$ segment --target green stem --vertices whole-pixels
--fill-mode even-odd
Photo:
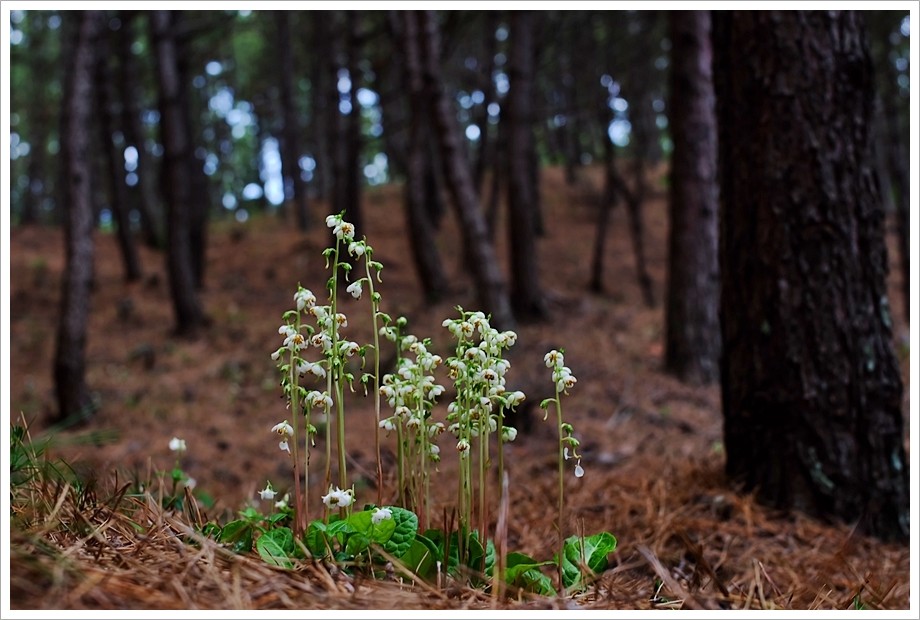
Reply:
[[[299,477],[298,442],[297,429],[299,425],[297,418],[299,414],[299,383],[297,369],[297,359],[296,352],[292,349],[290,357],[290,403],[293,417],[291,454],[293,461],[295,515],[294,519],[295,533],[299,534],[302,530],[301,511],[301,497]],[[299,312],[296,327],[299,335],[300,321]]]
[[[374,371],[375,417],[374,431],[375,435],[375,449],[377,472],[377,505],[382,506],[383,479],[380,446],[380,364],[378,322],[379,304],[376,298],[370,268],[370,257],[365,255],[365,264],[373,311],[372,324],[374,343],[374,354],[375,358]]]
[[[564,542],[563,527],[564,485],[564,459],[563,424],[562,411],[559,392],[557,387],[555,396],[555,400],[557,412],[559,437],[558,456],[559,487],[558,491],[558,528],[559,544],[558,567],[559,587],[561,593],[564,589],[563,572]]]

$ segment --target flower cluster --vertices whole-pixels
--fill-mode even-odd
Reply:
[[[581,456],[576,452],[580,442],[574,437],[574,431],[571,424],[562,422],[560,397],[562,393],[568,394],[568,390],[574,386],[577,380],[568,367],[564,365],[564,353],[556,350],[552,350],[544,356],[545,365],[552,370],[552,378],[555,385],[556,398],[544,401],[544,409],[549,402],[556,402],[559,420],[560,445],[564,461],[572,458],[576,459],[575,476],[579,478],[584,475],[584,470],[581,465]]]

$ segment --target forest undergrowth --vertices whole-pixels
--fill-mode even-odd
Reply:
[[[292,418],[272,353],[282,343],[278,328],[299,284],[324,299],[328,274],[322,253],[333,238],[320,217],[306,236],[270,217],[256,216],[245,224],[217,220],[210,235],[203,302],[213,322],[207,332],[192,340],[173,339],[163,259],[143,248],[144,281],[125,285],[113,235],[97,234],[96,280],[88,343],[88,383],[98,394],[101,409],[86,424],[49,437],[46,432],[53,406],[50,365],[63,258],[60,232],[31,228],[11,233],[11,424],[29,429],[10,445],[19,460],[11,489],[11,602],[14,609],[119,609],[186,608],[269,609],[663,608],[902,609],[909,605],[909,549],[862,537],[846,526],[767,510],[725,481],[718,387],[688,387],[661,372],[663,310],[645,308],[636,281],[623,209],[613,212],[603,295],[588,295],[589,265],[601,171],[587,170],[576,187],[565,186],[560,170],[548,169],[542,178],[547,235],[540,241],[542,276],[552,321],[520,326],[508,358],[507,395],[521,390],[528,397],[511,416],[519,433],[503,451],[509,498],[503,510],[495,464],[485,475],[492,490],[486,518],[471,513],[467,527],[485,521],[487,530],[501,529],[506,550],[543,562],[558,553],[559,425],[551,404],[546,422],[539,402],[555,398],[546,352],[565,349],[565,365],[579,382],[561,402],[578,444],[580,478],[566,462],[562,534],[577,540],[608,531],[617,541],[596,575],[584,570],[582,584],[560,598],[534,583],[556,583],[556,565],[532,566],[531,579],[509,580],[502,592],[473,577],[420,566],[403,572],[387,537],[376,549],[372,526],[346,532],[356,541],[346,562],[315,561],[293,551],[263,553],[258,536],[306,519],[275,507],[275,501],[294,497],[290,456],[270,429]],[[430,307],[423,303],[407,249],[399,187],[371,188],[365,197],[368,242],[384,268],[374,285],[390,318],[406,317],[408,331],[428,340],[423,348],[447,360],[456,346],[442,320],[458,317],[456,306],[476,311],[475,294],[463,269],[455,224],[445,221],[436,241],[453,277],[450,299]],[[365,511],[375,527],[392,518],[398,502],[403,456],[394,437],[379,436],[383,484],[378,489],[375,432],[381,418],[359,384],[361,368],[343,361],[340,371],[356,374],[356,394],[341,390],[349,430],[345,452],[325,433],[336,411],[314,418],[316,455],[329,454],[336,479],[347,468],[349,477],[332,490],[322,466],[297,473],[318,507],[320,497],[349,491],[355,513],[340,513],[342,523]],[[440,440],[440,459],[425,473],[429,491],[414,512],[432,529],[463,532],[455,481],[466,474],[452,442]],[[666,255],[666,210],[661,186],[646,207],[649,270],[661,293]],[[342,287],[338,303],[348,315],[348,339],[371,343],[377,330],[367,300],[353,300]],[[907,326],[897,316],[894,329],[906,384],[908,374]],[[391,342],[380,343],[381,374],[397,372],[399,363]],[[437,380],[448,389],[431,418],[444,421],[446,406],[457,390],[440,370]],[[345,553],[349,540],[329,534],[329,551]],[[892,308],[901,308],[897,272],[890,279]],[[499,257],[508,254],[502,226],[496,236]],[[233,522],[242,522],[231,536],[221,536]],[[330,528],[329,509],[319,522]]]

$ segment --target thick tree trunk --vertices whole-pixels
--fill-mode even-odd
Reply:
[[[508,227],[511,273],[511,303],[517,319],[544,319],[548,315],[540,286],[536,247],[537,209],[536,197],[538,192],[532,169],[533,131],[533,108],[534,48],[532,14],[526,11],[513,11],[511,19],[511,44],[509,64],[510,91],[507,98],[509,131],[509,181],[508,196],[509,218]]]
[[[422,11],[417,15],[406,12],[407,29],[410,20],[414,27],[417,16],[419,26],[422,55],[423,78],[430,111],[438,138],[445,178],[461,223],[462,233],[470,250],[470,257],[473,262],[473,274],[482,311],[492,315],[493,324],[503,329],[510,329],[515,323],[503,277],[499,269],[493,247],[489,240],[486,223],[480,210],[471,172],[462,150],[459,131],[451,103],[446,97],[440,71],[439,56],[440,47],[438,27],[434,11]]]
[[[91,168],[89,155],[95,40],[102,28],[103,15],[101,11],[81,11],[74,14],[77,25],[72,57],[66,57],[68,66],[66,93],[62,138],[62,159],[66,182],[64,213],[65,251],[65,265],[54,364],[54,381],[58,406],[57,420],[84,418],[92,413],[94,403],[85,380],[87,322],[89,313],[94,250],[92,236],[94,225],[90,179]]]
[[[299,164],[300,152],[300,132],[297,109],[294,98],[294,66],[289,19],[290,11],[275,11],[275,18],[278,31],[278,46],[283,128],[281,132],[282,171],[285,200],[292,201],[298,230],[304,231],[308,229],[310,222],[308,199],[306,182],[302,178]]]
[[[722,275],[721,320],[724,351],[721,370],[727,472],[772,505],[858,522],[858,529],[883,538],[907,541],[910,529],[908,464],[904,447],[900,367],[892,349],[891,319],[886,294],[887,255],[884,242],[884,216],[870,159],[869,129],[873,102],[873,76],[860,12],[790,12],[717,11],[713,13],[714,68],[719,128],[721,215],[720,267]]]
[[[97,46],[96,71],[96,93],[101,115],[99,122],[101,145],[106,161],[110,183],[113,218],[116,224],[118,243],[124,266],[126,282],[138,281],[143,276],[130,222],[123,153],[115,145],[113,136],[121,131],[120,112],[121,105],[117,97],[112,69],[109,39],[114,37],[114,32],[106,36],[100,36]]]
[[[669,121],[674,148],[671,158],[669,214],[670,220],[665,342],[665,368],[686,382],[704,384],[717,380],[720,349],[719,320],[717,137],[714,88],[712,78],[711,18],[707,11],[671,11],[669,16],[672,46]]]
[[[191,335],[207,323],[196,290],[189,225],[192,208],[192,191],[189,167],[191,142],[186,121],[187,113],[182,110],[183,103],[188,103],[181,93],[182,87],[179,76],[177,52],[172,30],[173,23],[169,11],[152,11],[150,17],[156,54],[157,74],[160,90],[160,122],[164,151],[163,160],[164,184],[168,205],[168,233],[167,266],[176,322],[175,330],[178,335]]]
[[[404,24],[399,24],[398,14],[393,10],[393,36],[397,38],[402,57],[404,91],[408,93],[410,123],[407,156],[407,177],[405,190],[406,220],[415,266],[427,303],[435,303],[444,297],[447,291],[447,278],[434,239],[434,231],[426,205],[426,157],[428,148],[424,86],[422,82],[417,27],[415,20],[407,17]]]
[[[494,141],[489,139],[488,107],[497,100],[497,95],[494,81],[492,75],[494,71],[497,46],[496,32],[499,24],[500,13],[496,11],[488,11],[484,13],[483,52],[484,59],[481,64],[482,69],[480,73],[480,86],[484,96],[483,102],[476,112],[476,124],[480,131],[479,148],[475,166],[474,184],[477,191],[483,196],[483,183],[485,172],[493,158]]]
[[[122,128],[126,146],[134,146],[137,153],[137,164],[136,173],[138,177],[136,206],[141,218],[141,229],[145,244],[152,248],[161,249],[165,247],[162,218],[156,187],[156,174],[151,158],[146,150],[145,135],[138,103],[140,85],[137,78],[139,70],[132,48],[134,41],[134,24],[138,13],[133,11],[122,11],[122,27],[117,31],[118,49],[120,60],[120,85],[123,101],[123,111]]]

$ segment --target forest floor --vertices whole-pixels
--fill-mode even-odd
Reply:
[[[560,347],[579,382],[562,404],[582,443],[584,478],[566,477],[567,534],[609,531],[619,540],[608,571],[577,605],[588,608],[733,607],[908,609],[909,549],[857,535],[848,527],[766,509],[728,483],[724,475],[719,388],[687,386],[662,372],[667,219],[665,190],[661,182],[645,208],[647,258],[659,304],[650,310],[641,302],[624,208],[614,210],[604,268],[605,294],[588,294],[589,268],[601,184],[600,169],[585,170],[576,186],[566,186],[559,169],[547,169],[542,179],[546,234],[539,242],[542,282],[552,316],[548,322],[520,326],[508,378],[509,389],[523,389],[534,404],[553,393],[543,354]],[[181,467],[197,481],[196,493],[216,503],[205,511],[210,519],[224,517],[254,502],[268,479],[278,491],[289,487],[290,465],[270,427],[288,416],[270,353],[282,343],[277,330],[299,282],[321,296],[327,274],[321,252],[333,239],[321,221],[306,235],[272,217],[255,216],[246,223],[214,221],[209,236],[203,304],[214,324],[195,340],[173,338],[164,256],[141,247],[145,279],[126,285],[114,235],[96,233],[96,278],[87,344],[87,381],[101,399],[101,409],[84,426],[59,434],[49,454],[99,478],[100,489],[128,479],[172,468],[176,459],[167,444],[174,435],[187,441]],[[45,544],[37,544],[33,533],[13,532],[12,608],[487,608],[491,603],[475,594],[381,584],[346,584],[320,577],[292,578],[254,558],[233,565],[211,564],[211,578],[200,574],[201,557],[154,536],[122,543],[121,551],[103,553],[85,541],[43,532]],[[48,426],[54,408],[51,367],[63,264],[63,240],[58,229],[31,228],[11,230],[11,422],[28,419],[33,436]],[[370,187],[363,196],[368,240],[383,264],[382,311],[407,318],[409,332],[433,339],[432,350],[447,358],[451,342],[440,322],[456,315],[455,306],[476,310],[475,293],[462,267],[460,237],[450,212],[435,239],[451,278],[450,298],[432,307],[424,304],[412,265],[399,186]],[[556,427],[536,407],[529,411],[530,428],[507,447],[511,500],[508,547],[547,560],[555,551]],[[359,504],[376,501],[372,399],[356,394],[347,405],[347,451]],[[890,260],[896,346],[907,386],[910,363],[897,260]],[[437,513],[455,504],[456,455],[447,449],[433,488]],[[369,304],[346,299],[347,335],[359,343],[372,342]],[[504,267],[507,262],[507,234],[502,223],[495,240]],[[90,430],[109,436],[92,444],[66,440]],[[394,438],[383,439],[385,465],[393,462]],[[386,472],[385,504],[395,492],[394,474]],[[559,602],[532,600],[516,604],[549,607]],[[80,570],[60,569],[63,555]],[[145,544],[146,562],[132,560]],[[131,528],[108,530],[130,538]],[[446,403],[435,410],[435,419],[443,419]],[[310,487],[323,485],[320,472]]]

